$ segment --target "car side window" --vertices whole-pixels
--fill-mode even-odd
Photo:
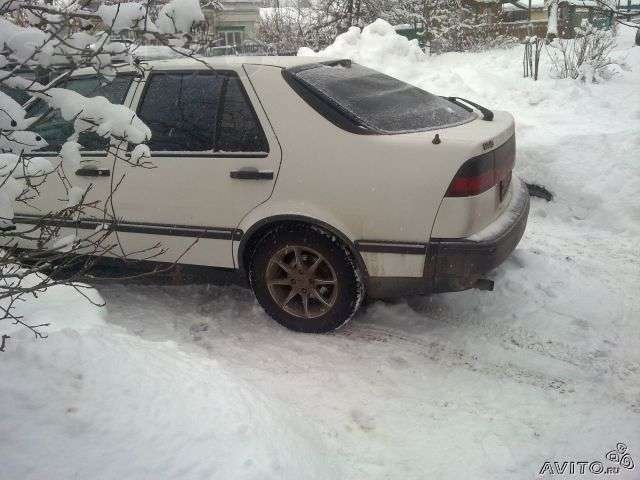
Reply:
[[[267,140],[240,80],[234,72],[204,71],[154,73],[149,78],[138,109],[138,115],[152,131],[152,137],[148,143],[152,151],[171,151],[254,152],[268,152]]]
[[[219,108],[220,96],[224,78],[212,72],[201,72],[173,73],[153,73],[148,80],[138,112],[138,116],[152,130],[152,136],[148,144],[153,151],[201,151],[214,150],[215,130]]]
[[[63,119],[58,110],[52,110],[44,100],[37,100],[27,110],[30,117],[43,116],[28,129],[39,134],[49,143],[47,150],[58,151],[61,147],[74,132],[73,123]],[[133,75],[119,75],[112,81],[107,83],[95,76],[90,76],[67,79],[55,87],[66,88],[87,97],[103,96],[113,103],[120,104],[124,102],[130,85],[133,79]],[[86,151],[96,151],[107,150],[109,143],[109,139],[98,136],[95,132],[87,131],[79,134],[79,142]]]
[[[227,81],[217,136],[216,151],[242,152],[268,152],[268,143],[254,110],[239,78],[231,75]]]

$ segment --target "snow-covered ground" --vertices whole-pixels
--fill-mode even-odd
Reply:
[[[194,286],[99,286],[107,309],[90,306],[75,292],[59,288],[22,307],[24,315],[53,323],[48,340],[38,341],[16,331],[0,361],[0,479],[369,479],[534,479],[546,461],[605,461],[605,454],[622,441],[627,445],[636,468],[593,478],[640,479],[640,125],[640,47],[632,47],[632,31],[622,30],[616,55],[630,67],[605,84],[589,84],[548,78],[546,64],[540,66],[544,79],[536,83],[521,77],[521,47],[475,54],[448,54],[423,60],[407,42],[375,29],[349,37],[331,53],[350,56],[438,93],[466,97],[493,108],[511,111],[517,119],[518,175],[546,186],[556,195],[552,203],[534,198],[526,236],[510,259],[493,273],[495,292],[472,291],[369,305],[350,326],[332,335],[302,335],[284,330],[263,313],[249,292],[236,287]],[[573,476],[548,475],[552,478],[590,478],[577,474]]]

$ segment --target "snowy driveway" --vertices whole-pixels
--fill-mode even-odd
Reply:
[[[578,254],[582,246],[556,254],[556,238],[546,247],[536,242],[542,224],[534,220],[520,249],[496,275],[496,292],[470,292],[412,299],[394,304],[374,303],[345,330],[324,336],[294,334],[273,323],[259,308],[248,291],[227,287],[110,287],[101,291],[109,303],[109,320],[149,340],[174,340],[195,356],[214,357],[226,369],[259,389],[312,427],[312,434],[323,446],[326,464],[338,467],[342,478],[534,478],[546,460],[599,460],[620,441],[640,449],[640,363],[638,329],[639,310],[631,291],[620,291],[618,277],[634,278],[638,265],[615,264]],[[535,208],[548,208],[536,200]]]

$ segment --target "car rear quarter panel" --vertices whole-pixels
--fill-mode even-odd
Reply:
[[[270,216],[287,214],[308,216],[333,226],[353,242],[362,240],[377,241],[427,243],[441,202],[452,177],[464,161],[482,152],[482,142],[495,137],[495,128],[487,128],[485,134],[469,124],[455,128],[397,135],[360,135],[344,131],[324,118],[295,93],[284,80],[281,68],[262,65],[245,65],[248,76],[272,125],[282,149],[282,161],[275,188],[270,199],[250,212],[240,223],[239,228],[246,232],[256,223]],[[415,261],[389,262],[384,253],[364,258],[370,275],[389,275],[389,268],[393,269],[393,276],[421,276],[424,264],[424,255],[411,255]],[[437,145],[432,142],[435,134],[439,134],[441,142]]]

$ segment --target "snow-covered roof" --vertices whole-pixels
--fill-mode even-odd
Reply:
[[[508,3],[504,3],[502,6],[503,11],[515,11],[524,9],[528,10],[529,6],[528,0],[521,0]],[[531,9],[540,9],[544,8],[544,0],[531,0]]]

